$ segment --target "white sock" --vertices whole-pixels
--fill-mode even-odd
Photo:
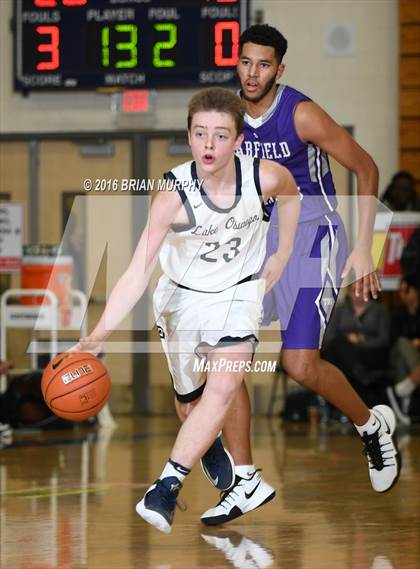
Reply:
[[[164,468],[160,476],[160,479],[171,477],[175,477],[181,482],[183,482],[186,476],[190,473],[190,469],[184,467],[178,463],[169,459]]]
[[[397,383],[394,388],[396,393],[400,397],[405,397],[410,396],[413,391],[415,390],[416,386],[413,382],[410,377],[406,377],[405,379]]]
[[[380,424],[378,420],[372,412],[370,412],[370,416],[367,422],[363,425],[359,426],[355,424],[355,426],[360,436],[363,436],[366,432],[369,436],[370,435],[376,432],[379,427]]]
[[[249,478],[254,474],[255,470],[256,470],[254,465],[240,465],[236,466],[235,464],[235,474],[241,477],[242,478]]]

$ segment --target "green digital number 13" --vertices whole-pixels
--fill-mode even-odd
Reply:
[[[136,67],[138,60],[137,52],[138,32],[137,26],[133,24],[119,24],[114,26],[115,32],[128,33],[129,35],[129,41],[122,42],[118,42],[115,47],[118,51],[129,51],[129,59],[125,59],[116,61],[115,66],[117,68],[131,68]],[[102,30],[101,38],[102,46],[102,63],[104,67],[109,67],[110,63],[110,51],[109,42],[110,30],[109,26],[105,26]]]

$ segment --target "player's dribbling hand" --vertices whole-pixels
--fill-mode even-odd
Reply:
[[[274,286],[279,279],[288,261],[288,256],[287,258],[280,255],[274,254],[268,258],[266,262],[262,273],[260,277],[266,280],[266,286],[265,293],[269,292]]]
[[[67,351],[70,352],[85,352],[90,353],[94,355],[98,355],[99,353],[103,351],[103,342],[99,340],[93,336],[88,336],[84,338],[80,338],[78,343]]]
[[[370,248],[362,246],[354,248],[347,260],[341,276],[344,279],[353,270],[355,277],[355,293],[356,297],[362,296],[366,303],[369,300],[369,292],[375,300],[378,298],[378,294],[381,290],[380,282],[374,266]]]

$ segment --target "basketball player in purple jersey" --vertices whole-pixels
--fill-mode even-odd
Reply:
[[[400,457],[393,438],[396,423],[394,413],[388,406],[378,405],[370,411],[338,368],[320,358],[320,349],[325,329],[336,301],[342,279],[353,270],[356,278],[356,294],[367,300],[370,292],[375,299],[380,287],[371,256],[372,231],[378,185],[378,169],[369,154],[358,145],[348,133],[307,96],[286,85],[278,84],[285,67],[282,60],[287,48],[287,41],[277,29],[267,25],[255,25],[244,31],[240,39],[239,61],[237,69],[246,110],[244,136],[241,152],[255,157],[273,160],[288,168],[294,177],[301,195],[301,213],[293,251],[287,266],[280,279],[264,300],[265,325],[279,318],[282,330],[281,363],[287,374],[300,384],[314,391],[340,410],[352,420],[366,447],[371,482],[375,491],[384,492],[390,489],[398,479],[400,468]],[[245,382],[230,409],[231,413],[222,431],[235,463],[235,484],[216,506],[203,514],[202,522],[215,525],[237,517],[238,511],[247,512],[247,479],[251,480],[254,470],[249,439],[250,425],[250,404]],[[353,251],[348,257],[346,234],[340,217],[336,211],[337,202],[327,154],[357,175],[358,196],[365,197],[360,208],[358,237]],[[273,210],[267,241],[267,256],[276,249],[277,219]]]

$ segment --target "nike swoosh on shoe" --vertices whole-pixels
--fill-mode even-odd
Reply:
[[[261,479],[256,486],[253,489],[250,493],[247,493],[245,490],[245,497],[248,499],[250,499],[257,489],[261,483]]]
[[[208,470],[208,469],[203,466],[203,470],[204,470],[206,475],[208,478],[216,488],[218,483],[219,479],[219,476],[217,476],[214,478],[211,476]]]

